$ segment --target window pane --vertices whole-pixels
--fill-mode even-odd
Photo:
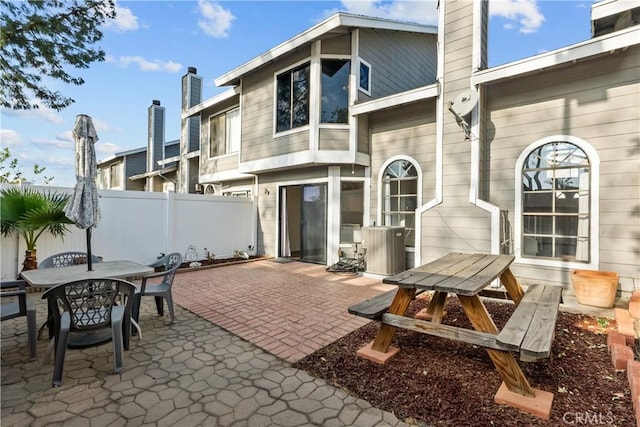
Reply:
[[[359,243],[362,241],[361,234],[361,228],[363,224],[364,210],[364,183],[360,182],[342,182],[341,185],[341,243]]]
[[[555,210],[559,213],[578,213],[579,201],[577,197],[577,193],[569,193],[558,191],[556,191],[556,195],[555,200],[556,205]]]
[[[225,154],[226,143],[225,114],[221,114],[211,118],[210,121],[210,157],[214,157],[219,156]]]
[[[370,91],[370,67],[364,63],[360,61],[359,80],[359,87],[364,90],[368,92]]]
[[[305,125],[309,123],[309,67],[306,66],[296,71],[294,71],[292,81],[293,88],[292,101],[292,121],[291,128],[293,128]]]
[[[555,257],[564,258],[574,259],[576,254],[577,239],[571,238],[557,238],[555,248]]]
[[[526,216],[525,214],[523,224],[523,232],[527,234],[553,234],[553,216]]]
[[[578,216],[565,216],[556,218],[556,236],[578,236]]]
[[[321,123],[348,123],[348,87],[349,81],[350,61],[346,60],[322,60],[322,74],[321,119]]]
[[[277,77],[277,100],[276,123],[277,131],[284,131],[290,129],[291,113],[291,77],[290,73],[285,73]]]
[[[523,190],[527,191],[550,190],[553,188],[553,179],[551,175],[549,175],[549,171],[541,170],[528,170],[523,173]]]
[[[410,179],[412,180],[404,180],[400,181],[400,192],[404,194],[417,194],[417,180],[416,180]]]
[[[226,135],[227,153],[231,153],[238,152],[240,148],[240,134],[241,130],[240,125],[240,111],[238,107],[226,113]]]
[[[523,212],[527,213],[538,212],[552,212],[553,206],[552,201],[553,193],[541,192],[536,192],[532,193],[524,193]]]

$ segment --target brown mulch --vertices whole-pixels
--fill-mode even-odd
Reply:
[[[587,425],[636,426],[626,372],[614,370],[606,342],[606,332],[615,329],[615,320],[600,319],[583,315],[560,312],[550,359],[533,363],[518,362],[532,386],[555,394],[550,421],[545,421],[508,406],[495,404],[494,397],[502,381],[485,350],[472,345],[400,329],[395,334],[392,345],[401,348],[400,352],[384,366],[356,357],[357,350],[374,339],[380,324],[372,322],[297,362],[294,366],[335,385],[381,409],[394,413],[397,417],[413,424],[443,426],[539,426]],[[448,298],[443,323],[468,328],[472,326],[455,298]],[[486,306],[498,328],[502,328],[514,309],[512,304],[485,301]],[[418,298],[412,304],[406,316],[412,315],[428,304],[427,298]]]

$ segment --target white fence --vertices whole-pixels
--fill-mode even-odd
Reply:
[[[256,216],[253,200],[249,198],[204,195],[130,191],[99,190],[100,198],[101,219],[97,227],[93,229],[91,242],[92,254],[101,256],[106,260],[130,260],[146,264],[153,262],[161,253],[180,252],[184,256],[190,245],[194,247],[200,260],[205,258],[205,249],[219,258],[231,257],[235,251],[247,251],[249,247],[256,248]],[[39,261],[55,253],[70,251],[86,251],[86,232],[72,225],[63,240],[44,233],[37,242],[37,256]],[[15,234],[9,237],[2,237],[0,257],[1,279],[13,279],[21,269],[26,247],[23,238]],[[40,190],[72,193],[73,189],[57,187],[34,187]]]

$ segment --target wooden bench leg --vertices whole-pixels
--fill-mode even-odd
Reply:
[[[377,363],[384,364],[400,350],[396,348],[389,349],[390,344],[397,328],[393,326],[382,324],[374,341],[357,351],[358,356],[372,361]],[[394,314],[402,316],[404,315],[415,295],[415,289],[399,288],[389,308],[388,312]]]
[[[502,284],[505,288],[509,296],[514,302],[517,307],[524,296],[524,292],[521,286],[515,277],[512,273],[508,267],[501,275],[500,278]]]
[[[417,313],[415,317],[418,319],[431,321],[435,323],[441,323],[444,315],[444,308],[447,296],[447,292],[435,291],[426,309],[424,309]]]
[[[510,352],[488,349],[486,349],[493,363],[509,390],[525,396],[536,396],[512,354]],[[471,296],[467,296],[459,295],[458,297],[465,312],[469,318],[475,330],[496,334],[498,334],[497,328],[488,313],[483,303],[477,295]]]

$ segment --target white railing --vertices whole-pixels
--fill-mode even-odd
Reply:
[[[147,264],[153,262],[161,253],[180,252],[184,256],[190,246],[194,247],[200,260],[205,258],[205,248],[219,258],[231,257],[235,251],[247,251],[249,247],[256,248],[256,228],[255,207],[252,198],[151,192],[99,190],[100,198],[101,219],[97,227],[93,229],[91,242],[92,254],[101,256],[106,260],[130,260]],[[37,256],[39,261],[55,253],[70,251],[86,251],[86,232],[72,225],[63,240],[44,233],[37,242]],[[0,265],[2,279],[14,279],[21,269],[26,247],[21,236],[1,237]],[[58,187],[36,187],[38,190],[72,193],[73,189]]]

